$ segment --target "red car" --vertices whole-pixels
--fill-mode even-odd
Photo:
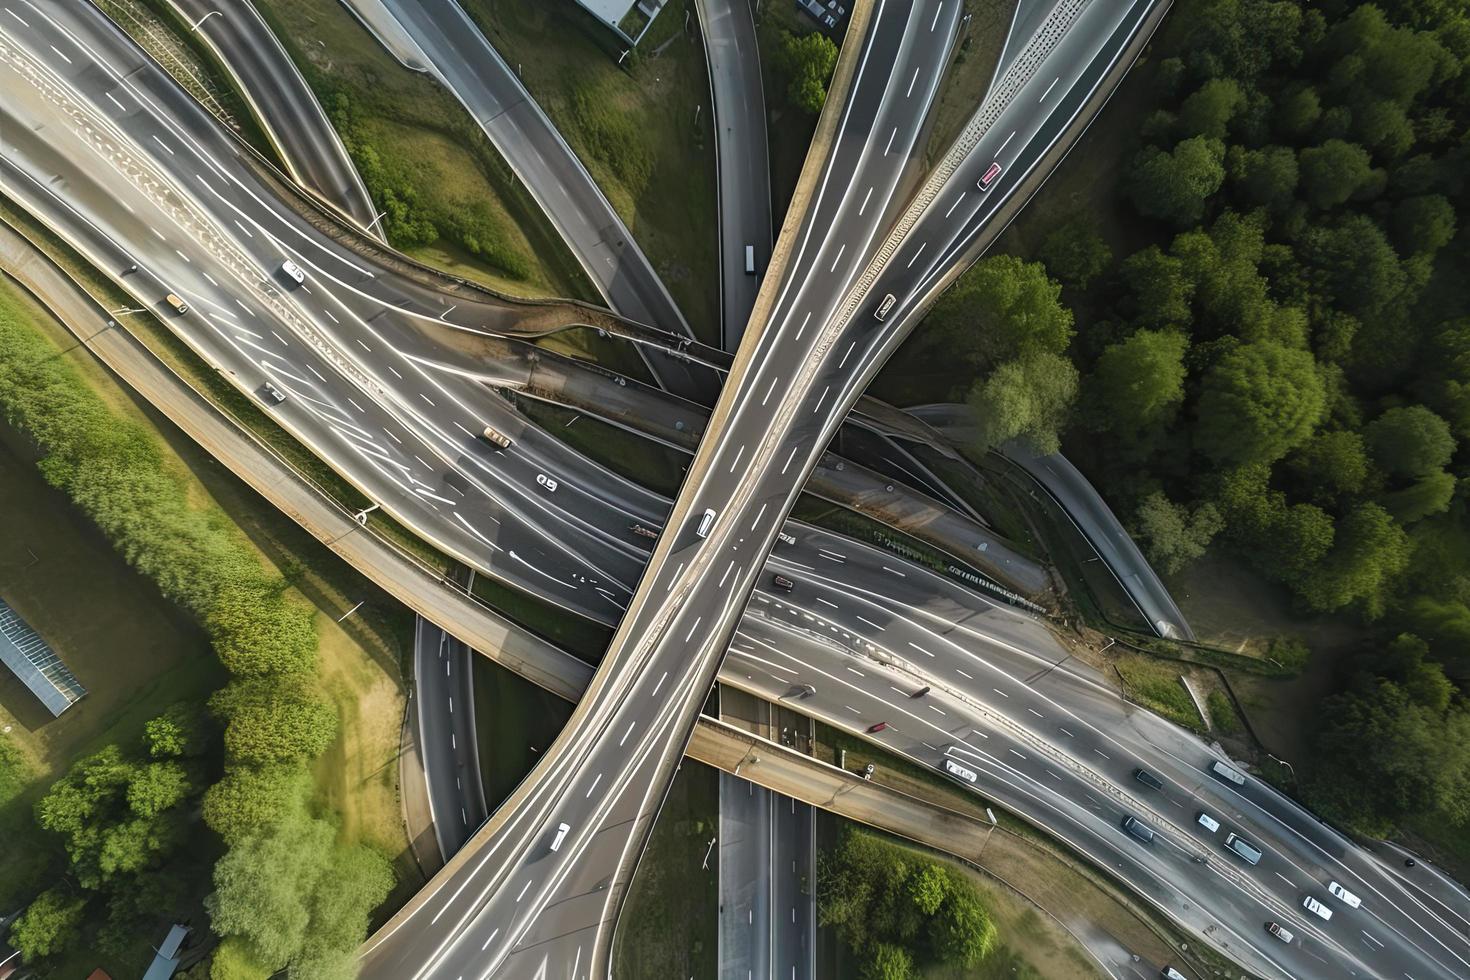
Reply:
[[[878,722],[867,729],[867,733],[875,733],[883,731],[889,727],[887,722]]]

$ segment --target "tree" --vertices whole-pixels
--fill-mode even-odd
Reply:
[[[1321,113],[1321,101],[1315,89],[1306,85],[1294,85],[1276,100],[1273,122],[1281,134],[1289,139],[1297,139],[1307,136],[1319,120]]]
[[[1453,499],[1457,485],[1455,475],[1442,471],[1437,471],[1420,478],[1410,485],[1384,494],[1380,501],[1384,507],[1400,525],[1407,526],[1431,515],[1446,511]]]
[[[1179,111],[1178,120],[1181,131],[1188,136],[1204,136],[1217,141],[1224,140],[1229,122],[1245,105],[1245,96],[1239,83],[1231,78],[1211,78],[1184,100]]]
[[[1176,326],[1188,328],[1192,319],[1191,306],[1195,290],[1194,280],[1186,274],[1183,260],[1167,254],[1155,244],[1135,253],[1122,263],[1122,275],[1132,295],[1132,306],[1136,323],[1151,327]]]
[[[1103,426],[1123,434],[1136,433],[1145,428],[1169,420],[1184,397],[1184,383],[1187,371],[1183,360],[1188,343],[1184,335],[1176,331],[1140,330],[1104,349],[1088,381],[1093,409]]]
[[[395,883],[391,865],[382,855],[364,845],[338,849],[330,864],[330,872],[319,879],[310,899],[310,923],[300,951],[292,961],[292,974],[323,980],[353,980],[357,975],[357,952],[367,935],[371,912],[387,898]]]
[[[931,923],[930,942],[942,961],[954,966],[972,969],[978,966],[994,949],[997,941],[997,930],[975,886],[956,871],[950,871],[951,884],[946,901]]]
[[[170,706],[164,713],[146,722],[144,730],[144,742],[150,756],[156,759],[190,757],[202,754],[207,748],[207,725],[196,705],[181,702]]]
[[[1232,469],[1222,475],[1214,502],[1225,520],[1227,531],[1262,572],[1272,578],[1298,586],[1301,578],[1314,568],[1332,548],[1336,535],[1332,518],[1319,507],[1307,503],[1288,504],[1284,493],[1269,486],[1271,472],[1268,464],[1258,463]]]
[[[10,941],[26,960],[35,961],[65,950],[78,935],[87,903],[84,897],[69,895],[54,887],[41,893],[10,926]]]
[[[324,751],[336,735],[336,716],[332,707],[297,674],[281,678],[252,678],[234,681],[210,698],[210,709],[228,722],[225,733],[225,746],[229,757],[235,761],[262,764],[284,763],[312,758]]]
[[[285,583],[235,582],[222,590],[211,608],[207,623],[218,655],[231,674],[300,673],[311,671],[315,667],[318,641],[310,611],[301,604],[290,601],[281,593]]]
[[[1047,269],[1062,281],[1084,290],[1092,280],[1107,268],[1112,258],[1111,250],[1096,231],[1094,219],[1085,214],[1077,214],[1056,228],[1043,240],[1038,253]]]
[[[1236,182],[1240,196],[1250,204],[1264,206],[1276,211],[1284,211],[1293,203],[1299,180],[1299,168],[1295,152],[1288,147],[1270,146],[1255,150],[1242,150],[1236,155],[1232,147],[1232,178]]]
[[[1372,168],[1368,152],[1360,146],[1337,139],[1329,139],[1319,146],[1303,149],[1299,155],[1302,184],[1308,201],[1315,207],[1325,210],[1341,205],[1357,194],[1382,183],[1384,174]]]
[[[1414,658],[1413,646],[1402,638],[1394,644],[1394,677],[1380,677],[1366,670],[1360,673],[1349,690],[1326,700],[1318,715],[1324,722],[1313,744],[1317,770],[1309,787],[1320,806],[1369,834],[1383,837],[1406,818],[1444,814],[1463,820],[1470,816],[1470,713],[1460,704],[1447,701],[1451,687],[1438,665]]]
[[[1320,503],[1330,503],[1343,496],[1357,494],[1363,489],[1369,473],[1369,466],[1362,436],[1346,429],[1316,434],[1289,457],[1288,466],[1301,495]]]
[[[1434,254],[1453,239],[1456,231],[1456,215],[1453,205],[1442,195],[1432,194],[1411,197],[1397,203],[1394,208],[1391,224],[1395,246],[1404,254]]]
[[[1326,393],[1310,353],[1269,342],[1241,345],[1223,356],[1204,376],[1198,410],[1196,445],[1207,455],[1223,464],[1275,461],[1308,438],[1322,415]]]
[[[1143,499],[1134,517],[1137,533],[1144,543],[1144,549],[1149,561],[1168,575],[1176,572],[1203,555],[1212,539],[1224,526],[1223,518],[1211,502],[1202,503],[1192,514],[1186,505],[1172,503],[1162,492],[1156,491]]]
[[[1447,422],[1422,405],[1389,408],[1365,428],[1363,435],[1367,447],[1375,462],[1389,475],[1411,479],[1422,478],[1441,470],[1447,465],[1456,448],[1456,441]]]
[[[1380,617],[1386,607],[1389,590],[1408,564],[1412,546],[1404,532],[1380,505],[1365,501],[1349,512],[1339,524],[1331,551],[1304,576],[1298,589],[1312,609],[1331,612],[1357,602],[1368,619]]]
[[[828,81],[835,67],[838,52],[834,43],[819,31],[802,35],[786,34],[782,41],[780,62],[788,79],[787,98],[791,104],[813,115],[820,112],[825,101]]]
[[[204,822],[229,844],[235,844],[247,837],[265,832],[274,824],[299,809],[309,786],[309,775],[303,766],[289,765],[262,766],[234,765],[228,767],[223,778],[206,792],[203,803]]]
[[[1224,144],[1219,140],[1197,135],[1179,142],[1172,151],[1164,151],[1154,146],[1147,147],[1133,163],[1129,185],[1130,194],[1140,213],[1184,227],[1199,221],[1204,216],[1206,200],[1218,191],[1224,180]]]
[[[129,808],[140,817],[151,818],[184,801],[193,791],[192,783],[183,766],[174,761],[160,761],[140,766],[128,784],[127,797]]]
[[[920,334],[924,348],[935,356],[959,361],[975,373],[991,370],[1004,361],[1033,352],[1065,352],[1073,334],[1073,314],[1060,300],[1061,288],[1040,263],[1029,263],[1009,255],[987,257],[976,263],[938,300],[925,320]]]
[[[1016,359],[999,366],[986,381],[976,383],[970,392],[968,403],[975,415],[978,432],[976,444],[983,451],[1013,439],[1024,439],[1038,454],[1056,453],[1060,443],[1059,435],[1077,390],[1078,374],[1070,362],[1055,354],[1041,353]]]
[[[226,937],[215,950],[211,958],[209,980],[268,980],[276,970],[258,960],[247,942],[237,937]]]
[[[912,980],[917,976],[912,957],[904,948],[888,943],[878,943],[870,956],[863,964],[860,970],[861,980]]]
[[[248,838],[232,846],[216,863],[213,876],[215,891],[205,900],[214,931],[222,936],[237,936],[245,941],[253,958],[278,970],[302,949],[311,918],[310,900],[314,887],[332,858],[334,833],[330,824],[299,812],[261,836]]]

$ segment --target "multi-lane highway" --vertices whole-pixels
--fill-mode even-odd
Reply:
[[[685,500],[660,538],[651,566],[590,687],[561,736],[523,786],[501,807],[471,845],[369,943],[364,963],[367,976],[441,974],[475,962],[483,976],[532,974],[544,963],[560,974],[589,960],[592,972],[605,970],[611,921],[680,749],[789,501],[778,499],[767,524],[765,506],[704,517]],[[862,37],[857,74],[827,171],[861,181],[852,192],[819,196],[804,216],[803,235],[828,228],[834,253],[845,231],[866,239],[861,214],[869,206],[885,207],[940,79],[933,67],[922,80],[923,66],[943,64],[958,20],[958,5],[925,5],[880,4],[873,12],[874,29]],[[730,397],[754,342],[772,336],[764,330],[748,334],[709,430],[723,435],[725,416],[742,410]],[[700,486],[710,465],[708,436],[687,477],[690,486]],[[780,379],[770,376],[770,391],[755,394],[748,419],[761,430],[761,396],[773,393]],[[816,267],[792,270],[791,281],[821,281]],[[768,461],[769,446],[747,456],[757,468]],[[548,847],[564,822],[569,829],[557,851]],[[744,446],[733,450],[729,473],[740,469]],[[788,405],[793,384],[788,381],[775,405]],[[808,344],[824,332],[820,323],[806,334]],[[799,481],[788,463],[781,476]],[[860,200],[865,188],[877,195],[877,200]],[[805,358],[792,356],[782,366],[798,365]],[[870,140],[881,129],[890,138]]]
[[[457,852],[486,818],[488,809],[483,786],[473,699],[474,650],[421,617],[416,620],[414,654],[414,694],[418,700],[418,745],[423,764],[430,811],[440,855],[446,859]]]
[[[1053,9],[1029,43],[1014,45],[980,124],[924,190],[893,237],[863,218],[871,203],[887,214],[934,84],[923,68],[942,64],[955,26],[940,3],[875,3],[873,31],[862,34],[842,128],[759,314],[757,338],[744,346],[686,489],[611,652],[564,736],[481,835],[370,947],[366,966],[375,975],[518,975],[544,966],[573,976],[601,957],[620,893],[675,757],[793,495],[863,382],[957,265],[959,256],[1122,50],[1148,8],[1121,0]],[[188,299],[190,313],[169,317],[176,330],[256,398],[265,377],[289,393],[271,414],[367,491],[430,537],[475,521],[451,537],[479,566],[568,604],[614,590],[611,577],[557,571],[619,561],[631,585],[644,558],[638,543],[617,540],[631,513],[660,518],[668,504],[568,455],[534,426],[515,429],[517,453],[497,453],[473,432],[496,402],[424,343],[424,322],[457,313],[446,294],[314,234],[231,159],[237,152],[87,8],[24,2],[0,16],[0,52],[8,79],[0,162],[2,186],[154,308],[169,288]],[[1119,876],[1182,923],[1243,960],[1286,975],[1457,975],[1465,965],[1462,913],[1408,884],[1255,782],[1238,791],[1199,778],[1209,752],[1064,666],[1030,620],[976,607],[976,596],[887,555],[801,528],[769,566],[796,580],[792,594],[762,586],[725,672],[762,691],[811,684],[810,711],[852,728],[890,720],[880,739],[926,763],[973,753],[987,792],[1099,858],[1119,857]],[[1256,870],[1182,860],[1212,844],[1189,821],[1192,795],[1263,844],[1268,856]],[[1363,935],[1300,923],[1297,900],[1326,874],[1355,875],[1365,907],[1333,920]],[[516,495],[509,483],[540,487],[537,465],[555,459],[591,489],[577,497]],[[1127,808],[1160,830],[1150,850],[1099,828]],[[1298,941],[1281,949],[1249,920],[1263,909],[1298,927]],[[474,298],[453,318],[482,326],[517,315]],[[976,660],[1017,666],[986,692]],[[1140,762],[1162,778],[1157,798],[1131,778]],[[276,271],[288,256],[308,271],[295,286]],[[877,298],[895,295],[885,320],[871,317]],[[1005,650],[975,652],[970,631]],[[512,541],[529,541],[517,555],[493,560]],[[995,163],[1002,169],[984,190],[974,185]],[[1072,677],[1068,701],[1048,687]],[[569,831],[555,852],[549,848],[562,821]],[[445,438],[458,411],[463,435]],[[910,700],[921,679],[934,691]],[[1037,788],[1057,781],[1060,800]],[[716,513],[699,535],[705,507]],[[1100,793],[1096,813],[1082,799]]]

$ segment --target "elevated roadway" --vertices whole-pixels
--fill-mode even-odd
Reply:
[[[686,550],[691,547],[695,546],[695,542],[691,541],[689,537],[692,537],[692,532],[688,528],[688,524],[679,525],[682,531],[682,535],[678,535],[684,539],[680,544],[681,549],[685,549]],[[890,710],[895,700],[890,694],[887,700],[883,702]],[[8,145],[3,148],[7,154],[12,154],[13,146]],[[1389,933],[1389,939],[1394,942],[1398,942],[1395,933]],[[68,48],[64,50],[70,51],[72,56],[78,53],[76,49],[72,48]],[[1431,928],[1435,927],[1435,920],[1431,919],[1429,926],[1426,928]],[[1374,935],[1381,940],[1383,938],[1380,934],[1374,933]],[[181,267],[185,261],[181,256],[180,261]],[[722,516],[721,521],[721,525],[725,524],[724,523],[725,520]],[[166,151],[160,150],[157,152],[161,155]],[[654,679],[652,677],[648,677],[651,684]],[[261,307],[262,311],[265,311],[266,307]],[[708,547],[713,547],[713,544],[705,546]],[[838,602],[839,600],[834,599],[833,602]],[[59,59],[56,63],[59,65],[60,61]],[[7,190],[11,189],[7,185]],[[45,121],[42,126],[46,125]],[[679,574],[676,572],[675,577]],[[1427,975],[1435,975],[1431,973]],[[124,94],[120,92],[119,94]],[[42,168],[43,170],[46,168]],[[737,544],[740,542],[736,542]]]

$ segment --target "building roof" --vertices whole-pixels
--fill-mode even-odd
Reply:
[[[170,980],[179,964],[178,952],[190,930],[185,925],[173,924],[163,942],[156,949],[156,956],[143,976],[143,980]]]
[[[85,689],[45,641],[4,602],[0,599],[0,659],[56,717],[87,694]]]

